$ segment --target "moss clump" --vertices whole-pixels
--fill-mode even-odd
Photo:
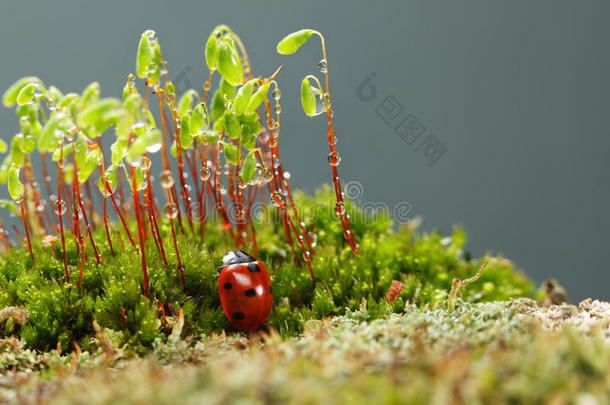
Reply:
[[[24,403],[140,403],[163,404],[183,403],[322,404],[393,404],[450,403],[454,404],[555,403],[604,403],[610,395],[610,347],[608,343],[608,303],[603,318],[592,306],[541,308],[529,299],[508,302],[474,303],[459,302],[454,313],[442,308],[424,309],[408,304],[402,313],[373,320],[365,305],[342,316],[308,323],[303,335],[297,338],[284,339],[275,334],[264,336],[264,340],[213,334],[193,343],[174,338],[155,342],[153,351],[144,358],[133,357],[129,347],[61,355],[54,351],[37,356],[16,340],[0,341],[0,366],[15,367],[15,376],[0,387],[0,400]],[[542,319],[546,314],[552,317],[557,311],[575,314],[558,323],[551,333]],[[585,331],[577,325],[578,319],[589,319],[590,329]],[[106,331],[107,339],[113,339],[113,333]],[[19,378],[28,373],[31,378]]]
[[[490,301],[530,295],[533,291],[531,282],[506,259],[488,256],[473,261],[464,250],[466,235],[458,227],[448,238],[437,232],[418,236],[413,226],[401,226],[397,230],[386,212],[367,213],[349,203],[347,207],[355,234],[360,243],[360,255],[353,255],[343,237],[341,224],[333,210],[333,197],[328,189],[322,189],[313,198],[300,193],[295,196],[305,222],[314,227],[317,238],[316,252],[312,262],[316,276],[320,281],[314,290],[306,268],[293,260],[280,224],[266,217],[275,213],[272,206],[260,214],[256,227],[259,256],[271,273],[275,296],[274,308],[268,322],[282,336],[292,336],[301,332],[306,321],[345,313],[346,308],[356,310],[366,299],[369,316],[374,319],[392,312],[403,312],[407,302],[418,307],[444,302],[454,277],[462,278],[472,275],[483,262],[489,263],[480,280],[468,288],[463,298],[467,301]],[[148,244],[147,257],[149,262],[150,298],[144,297],[141,290],[142,276],[137,253],[128,244],[113,257],[107,247],[102,247],[103,263],[97,265],[89,248],[81,287],[64,281],[61,255],[54,255],[53,248],[34,243],[36,265],[32,265],[25,248],[11,250],[0,258],[0,306],[19,306],[31,312],[29,322],[21,327],[12,323],[5,325],[4,334],[22,337],[30,347],[41,349],[55,348],[58,342],[67,350],[75,340],[83,349],[89,348],[93,337],[93,319],[102,326],[118,332],[120,341],[143,350],[157,339],[164,340],[179,309],[183,311],[185,318],[185,336],[231,329],[220,307],[215,270],[225,252],[234,248],[225,242],[221,224],[207,223],[204,244],[186,228],[178,237],[179,250],[185,265],[186,293],[182,291],[174,257],[168,249],[168,267],[164,266],[153,244]],[[384,297],[393,280],[400,280],[406,287],[393,304],[387,304]],[[77,275],[80,258],[72,241],[68,241],[67,248],[70,272]],[[169,244],[169,223],[161,223],[161,234]],[[98,230],[96,237],[103,241],[103,230]]]

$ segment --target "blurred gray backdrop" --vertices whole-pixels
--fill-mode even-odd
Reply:
[[[324,118],[308,119],[302,112],[299,100],[300,78],[315,72],[321,51],[314,40],[293,56],[276,55],[275,44],[287,33],[309,26],[324,33],[327,41],[331,87],[336,113],[335,122],[342,158],[340,170],[344,182],[359,181],[362,202],[383,202],[391,208],[410,203],[409,217],[422,216],[424,230],[441,229],[450,233],[453,223],[465,226],[469,236],[468,248],[475,256],[490,251],[503,253],[538,282],[553,277],[568,288],[572,302],[589,296],[609,299],[608,281],[610,180],[610,83],[609,74],[610,3],[601,1],[519,0],[360,2],[309,1],[305,2],[153,1],[104,1],[2,2],[0,6],[0,87],[2,91],[20,76],[33,74],[65,91],[79,91],[94,79],[101,83],[103,96],[120,96],[126,75],[134,70],[136,46],[141,32],[149,28],[156,30],[173,79],[180,90],[188,86],[200,89],[208,74],[203,62],[203,42],[216,24],[227,23],[243,38],[256,71],[267,75],[284,63],[279,82],[283,89],[281,153],[295,186],[311,191],[330,180]],[[19,128],[13,111],[1,108],[0,134],[8,140]],[[0,199],[9,196],[2,186]]]

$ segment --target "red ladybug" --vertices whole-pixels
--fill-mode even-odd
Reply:
[[[224,266],[218,267],[219,277],[219,292],[223,311],[233,326],[244,331],[253,331],[262,325],[269,316],[273,302],[273,292],[269,275],[265,266],[253,257],[241,250],[235,250],[227,253],[223,258]]]

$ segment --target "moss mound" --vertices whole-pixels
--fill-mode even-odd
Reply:
[[[421,307],[444,302],[451,287],[452,279],[470,277],[483,262],[489,263],[480,280],[468,287],[463,298],[471,302],[500,300],[532,295],[533,284],[505,258],[488,256],[473,260],[465,250],[466,236],[458,227],[449,237],[437,232],[420,235],[412,224],[395,227],[387,212],[366,212],[352,204],[347,205],[354,232],[360,244],[360,255],[354,256],[344,240],[340,221],[332,209],[334,197],[327,187],[312,197],[297,192],[296,202],[308,227],[313,227],[318,240],[312,266],[319,281],[314,289],[306,268],[294,260],[280,222],[270,218],[276,213],[272,206],[259,212],[256,228],[258,256],[267,266],[271,274],[274,291],[274,308],[267,324],[284,337],[298,335],[308,320],[344,314],[346,309],[355,310],[366,300],[370,319],[382,318],[389,312],[404,312],[406,303]],[[99,266],[89,248],[81,287],[65,281],[59,245],[54,248],[35,243],[35,266],[31,261],[25,248],[15,248],[0,257],[0,307],[17,306],[30,311],[29,321],[23,327],[7,320],[3,335],[22,337],[29,347],[43,350],[54,349],[59,343],[65,351],[76,341],[83,349],[89,348],[94,338],[93,320],[102,327],[115,331],[119,342],[128,344],[143,352],[156,341],[166,341],[179,309],[185,316],[184,336],[232,330],[221,309],[215,275],[222,256],[234,248],[226,243],[221,224],[207,223],[205,231],[205,244],[199,243],[198,232],[193,235],[186,226],[178,238],[179,250],[185,266],[186,292],[182,290],[172,250],[167,249],[169,265],[164,266],[153,243],[149,243],[147,252],[150,280],[150,298],[144,297],[141,290],[142,278],[139,255],[126,242],[124,250],[115,242],[116,257],[101,245],[103,261]],[[78,276],[80,261],[74,241],[67,241],[69,267],[73,278]],[[393,280],[400,280],[406,286],[394,303],[388,304],[384,298]],[[161,231],[166,245],[170,243],[168,223],[161,223]],[[100,241],[106,238],[101,228],[93,235]]]

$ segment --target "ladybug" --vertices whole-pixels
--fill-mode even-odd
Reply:
[[[243,331],[254,331],[264,323],[270,314],[273,302],[273,292],[270,277],[266,268],[262,263],[242,250],[234,250],[227,253],[222,260],[224,265],[216,269],[220,273],[218,278],[220,299],[223,310],[232,325]]]

